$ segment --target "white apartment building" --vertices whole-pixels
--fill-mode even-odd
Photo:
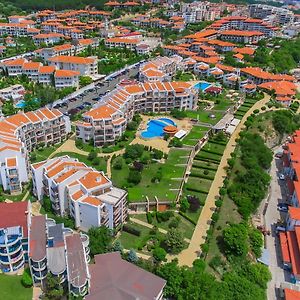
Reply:
[[[43,43],[44,44],[49,45],[53,44],[58,43],[64,40],[65,36],[63,34],[57,33],[44,33],[36,35],[33,38],[35,44],[40,45]]]
[[[20,100],[23,99],[25,92],[25,88],[20,84],[16,84],[9,87],[1,89],[0,92],[0,99],[6,100],[10,100],[11,99],[15,102]]]
[[[14,37],[31,37],[40,33],[40,30],[36,28],[31,24],[23,23],[0,23],[0,34],[1,36],[6,35]]]
[[[157,81],[152,83],[147,82],[139,84],[120,86],[107,95],[103,97],[100,106],[93,109],[83,115],[83,122],[76,122],[76,135],[85,142],[89,142],[93,138],[95,146],[100,146],[106,144],[112,143],[124,133],[127,124],[132,118],[135,113],[152,112],[169,112],[175,108],[181,110],[193,109],[197,103],[198,95],[198,90],[194,88],[193,84],[185,82],[161,82]]]
[[[89,238],[86,234],[80,233],[75,233],[72,229],[64,227],[64,224],[56,224],[54,220],[50,219],[43,215],[31,217],[28,224],[29,232],[29,239],[28,260],[31,273],[33,280],[34,286],[43,286],[48,273],[50,273],[55,277],[59,277],[61,283],[68,287],[68,291],[76,296],[83,296],[87,294],[89,286],[89,279],[88,262],[90,261],[89,252]]]
[[[78,71],[81,75],[94,75],[98,74],[98,59],[95,57],[90,57],[84,58],[86,57],[70,56],[56,56],[48,59],[49,65],[55,66],[57,69],[62,70]]]
[[[55,87],[57,88],[74,87],[78,88],[79,86],[79,78],[80,72],[76,71],[64,70],[56,70],[54,74]]]
[[[33,193],[40,201],[45,196],[49,196],[52,204],[52,207],[56,213],[61,215],[68,214],[75,220],[76,227],[80,228],[81,230],[86,231],[93,226],[98,227],[102,225],[106,226],[112,229],[118,228],[125,220],[127,216],[127,192],[113,186],[111,181],[101,172],[97,171],[74,158],[63,156],[31,165],[33,184]]]
[[[0,122],[0,161],[1,165],[0,170],[0,183],[3,187],[4,190],[8,190],[11,193],[19,193],[22,189],[22,184],[28,181],[29,168],[28,153],[35,149],[39,145],[50,145],[62,142],[67,136],[71,129],[69,118],[65,116],[59,111],[55,109],[51,110],[44,108],[33,112],[20,113],[7,117]]]

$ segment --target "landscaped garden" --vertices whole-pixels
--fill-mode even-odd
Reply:
[[[32,298],[32,288],[26,288],[22,285],[21,280],[22,280],[22,276],[0,274],[0,297],[1,299],[10,300],[31,300]]]
[[[126,188],[128,192],[128,198],[129,202],[145,202],[147,196],[150,201],[155,201],[155,196],[161,201],[174,201],[178,192],[185,169],[189,154],[189,150],[181,149],[171,149],[168,155],[166,155],[161,151],[140,145],[131,145],[126,147],[124,155],[114,158],[112,162],[112,180],[115,186]]]
[[[189,146],[193,146],[197,144],[199,140],[201,140],[208,131],[209,129],[209,127],[194,125],[190,132],[183,138],[182,143],[185,145]]]

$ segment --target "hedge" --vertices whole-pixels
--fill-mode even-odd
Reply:
[[[141,235],[141,231],[127,224],[123,226],[123,231],[127,232],[134,235],[139,236]]]
[[[211,176],[199,174],[191,172],[190,175],[191,177],[204,178],[202,179],[214,180],[214,176]]]
[[[194,225],[195,225],[196,227],[197,223],[184,213],[181,211],[179,211],[179,214]]]
[[[197,192],[204,194],[208,194],[208,191],[204,191],[199,189],[190,187],[186,187],[187,190]]]
[[[192,168],[203,169],[213,171],[217,171],[218,168],[215,168],[207,166],[198,166],[194,164],[193,163]]]
[[[202,147],[201,151],[208,153],[214,154],[220,156],[224,155],[223,154],[219,152],[214,151],[203,148]]]
[[[148,223],[151,224],[152,224],[153,220],[153,217],[151,212],[147,212],[146,216],[147,218]]]

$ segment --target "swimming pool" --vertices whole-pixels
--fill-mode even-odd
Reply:
[[[147,130],[142,132],[141,135],[142,138],[149,138],[162,137],[164,134],[164,130],[163,132],[164,127],[169,126],[169,125],[176,126],[176,123],[172,120],[168,118],[158,118],[160,119],[156,119],[150,120],[147,124]]]
[[[202,91],[206,91],[204,90],[211,86],[211,84],[207,82],[198,82],[194,87],[201,90]]]
[[[23,100],[21,100],[19,101],[14,105],[18,108],[24,108],[25,106],[25,101]]]

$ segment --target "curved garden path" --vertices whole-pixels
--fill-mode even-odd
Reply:
[[[215,209],[215,201],[219,195],[219,190],[223,185],[223,181],[226,176],[225,168],[227,165],[227,160],[231,157],[231,153],[235,150],[236,144],[235,140],[238,138],[240,133],[244,126],[244,124],[248,117],[252,114],[254,110],[259,109],[265,105],[270,99],[270,95],[264,94],[264,98],[253,105],[243,117],[240,123],[237,127],[235,131],[231,136],[225,149],[219,166],[212,184],[208,194],[206,200],[205,204],[201,212],[190,243],[188,247],[179,254],[178,256],[168,256],[168,260],[172,260],[173,258],[177,257],[179,265],[186,265],[191,267],[194,261],[198,256],[201,252],[200,247],[205,241],[206,235],[206,231],[209,229],[212,215]]]

